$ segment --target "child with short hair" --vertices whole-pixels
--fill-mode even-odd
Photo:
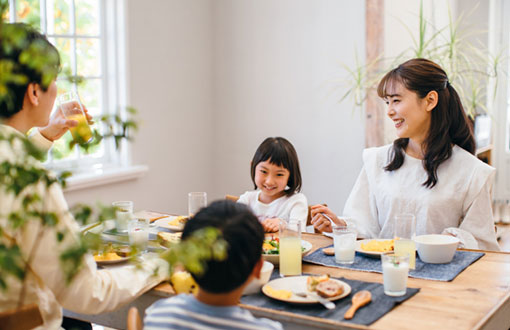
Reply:
[[[307,200],[304,194],[300,193],[302,182],[298,157],[293,145],[286,139],[282,137],[269,137],[263,141],[256,151],[251,163],[251,176],[255,190],[246,192],[240,196],[238,202],[249,205],[262,224],[266,232],[274,232],[278,231],[279,223],[279,219],[298,219],[301,223],[301,230],[306,231],[306,222],[308,214],[308,207]]]
[[[164,300],[160,300],[147,309],[144,325],[144,329],[223,329],[227,328],[238,329],[283,329],[280,323],[266,319],[257,319],[248,311],[237,306],[244,289],[253,278],[259,278],[263,262],[261,255],[264,234],[262,226],[254,215],[246,206],[226,200],[214,202],[209,206],[200,210],[194,217],[186,223],[181,240],[185,240],[198,230],[208,227],[217,228],[220,232],[220,237],[228,243],[226,259],[221,261],[213,260],[206,262],[205,272],[200,276],[191,273],[200,288],[196,296],[182,294]]]

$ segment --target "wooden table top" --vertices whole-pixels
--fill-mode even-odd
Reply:
[[[310,327],[329,327],[351,329],[431,329],[435,328],[456,329],[476,329],[480,328],[491,329],[508,329],[510,325],[510,271],[510,253],[482,251],[485,255],[458,275],[453,281],[448,282],[408,278],[408,287],[415,287],[421,289],[418,293],[398,306],[368,327],[299,315],[246,305],[240,305],[251,311],[254,315],[267,317],[285,322],[289,322]],[[383,283],[382,274],[343,269],[303,263],[303,273],[326,274],[336,277],[344,277],[348,279]],[[332,239],[319,234],[303,234],[303,238],[313,244],[312,252],[319,248],[332,244]],[[165,296],[176,294],[168,283],[162,283],[151,291],[155,294]]]

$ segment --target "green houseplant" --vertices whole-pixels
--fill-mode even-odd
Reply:
[[[26,292],[26,278],[36,251],[40,248],[38,240],[33,240],[26,254],[21,253],[21,249],[16,240],[17,234],[25,230],[27,225],[36,223],[36,237],[40,237],[59,224],[61,220],[59,214],[48,210],[46,203],[49,191],[57,185],[65,186],[65,180],[71,173],[65,172],[57,176],[51,173],[39,163],[46,156],[21,134],[6,134],[2,131],[0,137],[0,195],[4,202],[17,205],[8,211],[0,209],[0,294],[6,291],[14,282],[19,290],[16,309],[21,310],[24,306]],[[17,85],[26,86],[29,77],[16,70],[16,64],[21,63],[39,74],[43,85],[55,79],[55,68],[50,66],[53,62],[48,60],[49,54],[35,42],[27,40],[25,29],[6,23],[2,20],[0,24],[0,102],[2,106],[9,103],[13,95],[9,86]],[[196,273],[200,273],[204,259],[221,259],[225,254],[225,246],[218,237],[218,232],[212,229],[197,233],[197,237],[164,252],[162,256],[171,265],[182,264]],[[68,283],[72,281],[79,271],[85,254],[92,250],[98,250],[101,242],[100,234],[89,233],[78,235],[59,256],[59,264],[54,266],[62,270]],[[114,138],[117,146],[121,140],[130,138],[130,132],[138,127],[133,119],[124,120],[118,115],[100,117],[95,120],[104,128],[94,132],[94,140],[88,143],[70,142],[73,144],[78,143],[80,147],[86,149],[100,142],[105,138]],[[87,205],[79,205],[69,210],[80,223],[99,222],[113,218],[115,210],[110,207],[101,207],[95,209]],[[58,229],[55,239],[57,245],[65,241],[67,235],[75,235],[74,231]],[[0,17],[4,17],[3,13],[7,10],[8,1],[0,0]],[[129,113],[134,114],[134,109],[128,109]],[[191,250],[195,253],[184,253]],[[16,155],[11,157],[4,155]]]
[[[411,36],[414,44],[408,49],[395,57],[385,59],[382,55],[371,62],[364,64],[357,58],[355,67],[343,66],[347,73],[346,85],[348,89],[340,96],[340,102],[347,98],[351,98],[356,107],[361,107],[367,99],[368,93],[375,93],[375,88],[384,74],[401,63],[412,58],[427,58],[441,65],[447,73],[451,84],[454,85],[460,96],[467,114],[471,118],[481,114],[490,114],[490,110],[486,106],[486,99],[496,94],[497,80],[502,71],[501,64],[503,58],[502,54],[491,54],[476,38],[477,33],[471,31],[463,25],[469,15],[462,14],[454,21],[449,9],[448,15],[449,23],[441,27],[436,26],[425,18],[422,0],[420,6],[418,17],[418,32],[416,38],[411,27],[404,26]],[[487,85],[491,79],[495,81],[494,90],[488,90]]]

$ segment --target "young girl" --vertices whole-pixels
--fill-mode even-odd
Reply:
[[[249,205],[262,224],[266,232],[274,232],[278,231],[279,225],[279,219],[296,219],[301,221],[301,230],[305,231],[308,209],[307,200],[305,196],[299,192],[301,188],[301,176],[298,158],[295,149],[289,141],[282,137],[266,138],[256,151],[251,163],[251,177],[256,190],[252,191],[248,191],[241,195],[238,202]]]
[[[417,220],[416,234],[450,234],[460,239],[461,247],[479,249],[499,250],[495,233],[491,207],[491,192],[495,169],[480,161],[474,156],[475,144],[471,128],[457,93],[440,66],[426,59],[411,59],[385,75],[378,86],[378,93],[388,106],[387,115],[393,120],[398,137],[393,144],[377,148],[366,149],[363,154],[364,165],[344,208],[344,214],[353,217],[360,235],[367,238],[392,238],[394,230],[393,221],[396,214],[413,213]],[[327,214],[338,224],[343,223],[328,208],[317,205],[312,208],[312,225],[322,231],[331,231],[331,224],[321,213]]]

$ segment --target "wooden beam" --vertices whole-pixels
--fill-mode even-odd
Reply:
[[[384,0],[366,0],[366,64],[370,64],[383,54],[384,50]],[[376,90],[371,89],[367,91],[366,109],[365,134],[365,143],[366,147],[370,147],[381,146],[384,142],[384,109],[377,95]],[[379,69],[378,65],[369,66],[368,76],[372,75]]]

